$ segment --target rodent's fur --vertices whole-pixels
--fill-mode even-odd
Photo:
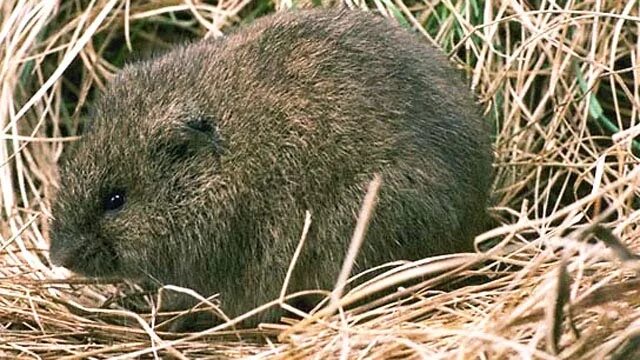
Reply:
[[[318,288],[331,289],[341,266],[365,190],[374,173],[381,174],[383,182],[376,209],[354,271],[400,259],[414,260],[432,255],[470,250],[473,238],[485,221],[492,159],[488,129],[464,81],[439,51],[386,19],[362,12],[326,10],[281,13],[263,18],[223,39],[210,39],[182,46],[160,57],[128,66],[118,75],[96,105],[90,128],[60,167],[60,189],[52,204],[51,261],[91,277],[118,277],[191,287],[204,295],[220,292],[224,312],[233,317],[277,297],[301,234],[306,210],[312,211],[312,226],[290,285],[290,291]],[[127,201],[119,211],[105,211],[104,198],[115,192],[125,195]],[[275,309],[257,320],[275,320]]]

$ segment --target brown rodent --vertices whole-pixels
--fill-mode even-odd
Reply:
[[[316,10],[274,14],[221,39],[210,39],[183,46],[153,60],[125,67],[96,105],[88,132],[60,167],[60,189],[54,201],[50,253],[53,262],[90,277],[114,277],[190,287],[204,295],[220,292],[223,310],[232,318],[277,297],[302,231],[306,209],[312,212],[312,226],[290,285],[290,291],[319,288],[331,289],[339,272],[368,182],[379,172],[383,181],[377,206],[354,271],[400,259],[414,260],[432,255],[471,250],[472,238],[482,227],[491,177],[491,151],[488,131],[471,94],[460,75],[440,52],[388,20],[362,12]],[[276,320],[277,308],[256,320]]]

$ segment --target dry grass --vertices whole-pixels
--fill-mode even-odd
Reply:
[[[632,359],[640,338],[640,280],[635,276],[640,267],[634,253],[640,246],[640,203],[639,199],[640,109],[640,2],[568,2],[509,0],[483,3],[474,0],[409,2],[376,0],[368,5],[411,26],[440,45],[465,68],[496,126],[496,177],[494,214],[500,225],[476,239],[479,253],[423,260],[418,267],[400,267],[334,300],[326,309],[295,325],[268,326],[260,331],[234,333],[221,327],[189,336],[154,332],[154,314],[139,315],[117,308],[112,300],[132,290],[123,284],[88,284],[78,280],[62,280],[65,275],[51,268],[47,259],[46,223],[50,187],[55,185],[55,164],[67,142],[75,139],[85,107],[129,55],[128,46],[143,54],[184,38],[218,35],[230,25],[256,17],[270,9],[291,7],[291,2],[224,0],[214,7],[195,0],[120,1],[29,1],[7,0],[1,1],[0,116],[3,140],[0,144],[1,237],[0,251],[0,358],[128,358],[140,355],[185,358],[239,357],[274,358],[437,358]],[[378,288],[397,286],[404,280],[429,274],[427,281],[347,312],[339,309]],[[446,292],[431,289],[475,275],[488,276],[488,281]]]

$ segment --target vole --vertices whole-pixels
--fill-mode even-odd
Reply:
[[[50,257],[53,263],[89,277],[122,278],[191,288],[206,296],[219,292],[223,311],[232,318],[276,298],[301,235],[306,211],[312,212],[312,225],[288,289],[332,289],[341,266],[367,185],[375,173],[382,177],[382,185],[364,244],[356,260],[355,272],[394,260],[410,260],[472,249],[472,239],[483,227],[491,178],[492,154],[488,127],[464,80],[440,51],[391,21],[369,13],[341,10],[288,11],[265,17],[223,38],[203,40],[179,47],[159,57],[124,67],[95,105],[86,133],[60,164],[59,188],[52,204]],[[263,313],[257,320],[277,320],[278,309]]]

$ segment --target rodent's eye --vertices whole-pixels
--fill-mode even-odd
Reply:
[[[124,191],[112,191],[104,198],[103,203],[103,207],[105,211],[116,211],[122,208],[126,202],[126,196]]]

